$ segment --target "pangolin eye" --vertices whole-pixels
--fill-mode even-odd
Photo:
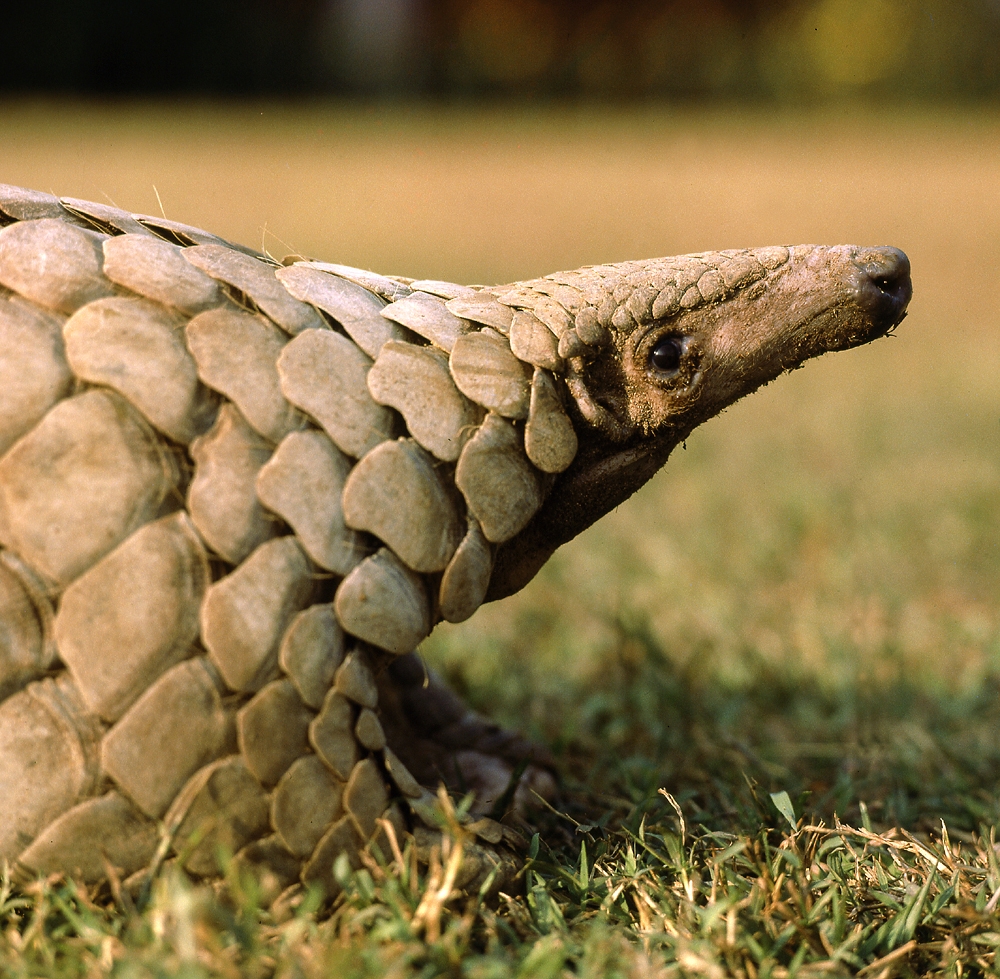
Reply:
[[[679,369],[682,352],[681,341],[676,337],[666,336],[659,339],[650,352],[649,359],[650,366],[659,372],[667,374],[674,373]]]

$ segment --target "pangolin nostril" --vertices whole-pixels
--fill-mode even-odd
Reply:
[[[880,328],[887,329],[899,322],[912,295],[909,260],[905,253],[891,246],[867,250],[856,256],[854,261],[859,273],[856,284],[858,302],[868,313]]]

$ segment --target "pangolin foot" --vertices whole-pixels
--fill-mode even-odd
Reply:
[[[389,745],[421,784],[433,790],[443,783],[451,793],[473,796],[470,816],[522,816],[540,802],[554,799],[556,791],[553,759],[548,751],[515,732],[503,728],[470,710],[433,671],[429,670],[416,653],[395,658],[379,677],[379,698],[381,718]]]

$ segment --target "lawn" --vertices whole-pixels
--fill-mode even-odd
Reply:
[[[0,180],[173,217],[258,246],[413,276],[491,283],[604,261],[749,245],[814,241],[895,244],[911,255],[915,290],[910,315],[892,338],[809,364],[699,429],[643,491],[558,553],[524,592],[433,635],[424,652],[479,709],[551,746],[564,776],[557,812],[540,813],[520,887],[497,899],[441,895],[448,867],[371,866],[350,880],[333,916],[276,922],[258,909],[252,887],[233,879],[227,899],[167,875],[139,907],[55,881],[19,894],[0,889],[0,975],[130,975],[565,976],[993,974],[1000,937],[1000,871],[993,837],[1000,815],[1000,324],[995,285],[1000,238],[1000,115],[952,110],[877,112],[845,107],[814,114],[727,111],[426,109],[405,107],[92,105],[1,103]]]

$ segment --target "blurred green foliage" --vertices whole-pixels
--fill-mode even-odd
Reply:
[[[10,5],[4,13],[5,54],[0,61],[0,92],[271,94],[347,94],[407,96],[706,100],[715,99],[814,103],[849,98],[897,99],[990,98],[1000,92],[1000,0],[617,0],[260,0],[154,0],[140,5],[118,0],[43,0],[39,3]]]
[[[467,87],[495,89],[517,87],[595,95],[752,98],[791,101],[885,93],[897,96],[982,96],[1000,89],[1000,5],[993,0],[823,0],[738,4],[717,0],[650,2],[628,5],[601,3],[565,8],[538,0],[467,0],[455,21],[457,46],[448,53],[449,77]]]

